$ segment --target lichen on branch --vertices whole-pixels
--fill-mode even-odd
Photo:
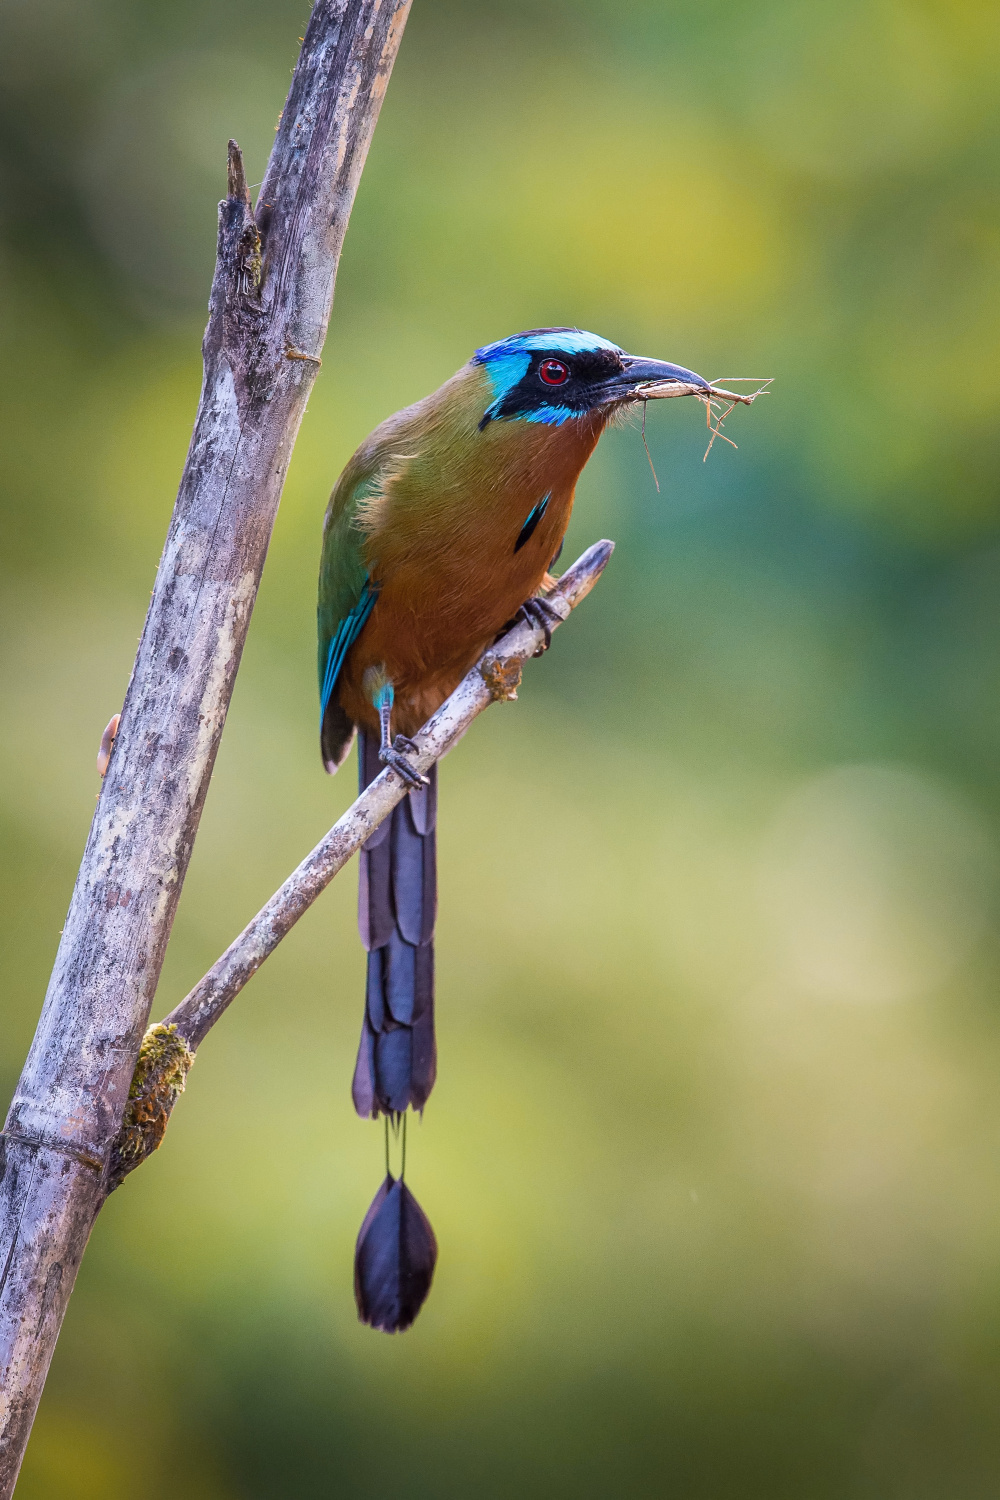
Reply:
[[[109,1167],[110,1188],[114,1189],[161,1144],[173,1106],[185,1087],[187,1075],[195,1056],[174,1025],[160,1022],[150,1027],[143,1038],[120,1131],[112,1146]]]

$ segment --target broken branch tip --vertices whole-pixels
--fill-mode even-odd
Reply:
[[[250,198],[242,153],[238,144],[233,138],[228,141],[228,197],[233,200],[239,200],[249,205]]]

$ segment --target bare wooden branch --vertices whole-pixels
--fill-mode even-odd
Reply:
[[[296,922],[409,790],[395,772],[387,768],[368,786],[184,1000],[165,1019],[194,1050],[226,1008]],[[412,762],[422,774],[453,748],[475,719],[491,702],[516,697],[513,686],[520,681],[520,669],[541,645],[542,634],[535,626],[520,621],[487,653],[413,739],[418,751]],[[596,584],[613,552],[613,542],[603,541],[592,545],[562,577],[546,598],[563,622]]]
[[[244,986],[341,869],[408,792],[399,775],[387,768],[364,790],[323,839],[301,863],[196,986],[163,1021],[148,1030],[130,1093],[130,1103],[113,1157],[112,1186],[116,1186],[161,1143],[168,1118],[198,1046]],[[542,632],[528,622],[519,622],[485,654],[413,740],[418,750],[412,762],[422,773],[451,750],[489,703],[515,698],[523,665],[542,644]],[[592,590],[610,559],[614,544],[606,539],[591,546],[561,577],[546,599],[558,618],[551,623],[553,631]]]
[[[339,255],[353,199],[409,7],[409,0],[318,0],[311,16],[255,214],[238,146],[229,143],[229,194],[220,207],[218,254],[203,348],[204,379],[195,428],[133,672],[40,1020],[4,1130],[0,1214],[0,1500],[10,1496],[88,1232],[109,1188],[110,1163],[219,743],[289,459],[324,342]]]

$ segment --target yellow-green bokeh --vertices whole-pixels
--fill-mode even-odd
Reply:
[[[608,434],[582,481],[567,556],[603,535],[619,543],[605,581],[526,679],[518,705],[493,709],[443,767],[438,945],[440,1082],[410,1144],[409,1175],[442,1243],[434,1292],[411,1333],[391,1340],[357,1325],[351,1290],[352,1240],[380,1176],[381,1133],[352,1114],[349,1091],[364,980],[350,871],[318,902],[204,1045],[162,1151],[108,1203],[80,1274],[18,1492],[28,1500],[352,1497],[681,1497],[685,1500],[985,1500],[1000,1490],[1000,1278],[997,766],[1000,759],[1000,447],[996,433],[1000,11],[972,0],[704,1],[416,0],[348,233],[324,364],[294,456],[242,670],[156,1005],[169,1010],[348,802],[354,773],[324,778],[317,750],[312,601],[322,508],[338,469],[373,424],[446,377],[478,344],[524,327],[571,322],[713,376],[775,376],[772,397],[734,415],[705,465],[701,409],[678,401],[648,412],[658,495],[635,427]],[[0,9],[0,392],[5,430],[0,478],[0,931],[4,975],[3,1080],[11,1090],[30,1040],[96,794],[96,743],[123,695],[198,398],[200,341],[227,137],[238,137],[259,180],[307,10],[286,0],[14,2]]]

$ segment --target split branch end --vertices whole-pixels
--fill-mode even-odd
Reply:
[[[235,140],[230,139],[228,143],[228,188],[227,195],[229,199],[243,202],[249,209],[250,203],[250,196],[241,149]]]

